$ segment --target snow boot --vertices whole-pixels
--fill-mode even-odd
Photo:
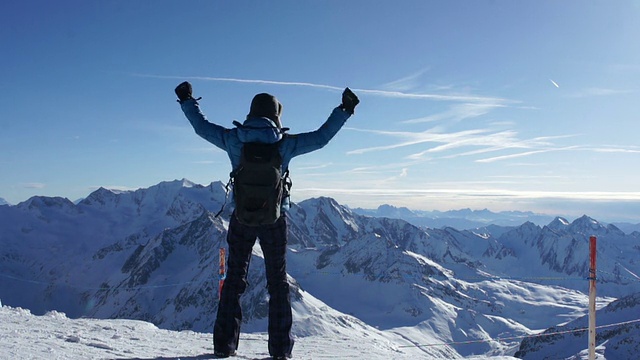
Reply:
[[[220,351],[218,351],[214,352],[215,359],[216,358],[227,358],[231,356],[236,356],[236,352],[235,350],[229,353]]]

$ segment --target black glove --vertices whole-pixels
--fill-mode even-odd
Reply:
[[[193,99],[192,94],[192,88],[191,84],[187,81],[180,83],[175,89],[175,92],[179,100],[177,101],[181,103],[189,99]],[[195,99],[195,100],[199,100],[202,98],[197,98],[199,99]]]
[[[340,106],[339,107],[353,116],[355,108],[359,103],[360,102],[357,96],[347,87],[343,92],[342,95],[342,102]]]

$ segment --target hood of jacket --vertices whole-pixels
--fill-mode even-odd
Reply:
[[[241,124],[236,121],[234,123],[237,127],[238,139],[243,143],[253,142],[266,143],[268,144],[277,142],[281,140],[283,136],[283,130],[278,128],[275,123],[275,122],[265,117],[250,117]]]

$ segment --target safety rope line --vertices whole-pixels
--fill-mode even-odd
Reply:
[[[625,275],[621,273],[616,274],[611,272],[603,271],[599,269],[595,271],[598,273],[610,275],[617,279],[630,281],[631,282],[640,282],[640,276],[639,276],[627,269],[625,265],[621,263],[617,260],[606,253],[602,252],[598,252],[598,261],[602,263],[608,263],[610,267],[619,266],[629,274]]]
[[[454,279],[467,281],[480,280],[484,281],[489,280],[516,280],[529,281],[538,280],[542,281],[583,280],[589,280],[585,277],[526,277],[492,276],[482,277],[457,277]],[[78,286],[66,284],[55,284],[51,282],[46,282],[21,278],[6,274],[0,274],[0,277],[2,277],[17,281],[46,286],[52,285],[63,286],[80,290],[108,290],[113,288],[111,287],[89,286]],[[124,290],[128,291],[148,289],[165,288],[187,285],[201,282],[197,281],[188,281],[186,282],[172,283],[157,285],[148,285],[117,287],[118,290]],[[344,275],[344,273],[336,272],[327,272],[319,271],[315,273],[326,275]],[[448,278],[440,276],[430,276],[430,278],[437,279],[447,280]],[[385,273],[381,273],[375,277],[378,278],[387,274]]]
[[[448,346],[455,345],[459,345],[479,343],[486,343],[495,341],[520,340],[527,338],[533,338],[546,336],[559,335],[563,334],[584,332],[588,331],[588,326],[583,328],[580,328],[562,331],[547,333],[542,333],[522,336],[504,337],[495,338],[491,339],[475,340],[443,343],[427,344],[403,345],[397,347],[401,348],[422,347]],[[597,326],[596,329],[600,329],[631,324],[634,323],[640,322],[640,319],[636,319],[612,324]]]
[[[488,276],[459,277],[453,276],[456,280],[469,281],[506,280],[535,281],[588,281],[592,277],[573,277],[551,276],[541,276],[537,277],[531,276],[508,276],[486,275]],[[198,281],[188,281],[186,282],[172,283],[157,285],[146,285],[126,287],[118,287],[119,290],[137,290],[174,287],[198,283]],[[13,280],[45,286],[54,285],[53,283],[21,278],[14,276],[0,273],[0,277],[8,278]],[[640,282],[640,278],[635,278],[597,269],[596,273],[609,275],[622,280],[626,280],[630,282]],[[107,290],[112,287],[80,286],[76,286],[65,284],[55,284],[59,286],[65,286],[81,290]],[[329,275],[345,275],[345,272],[315,271],[314,274]],[[430,275],[428,278],[439,280],[448,280],[448,277],[436,275]],[[375,278],[379,278],[388,275],[385,271],[376,275]],[[607,279],[601,277],[597,280],[602,281]],[[309,276],[312,272],[308,272],[303,275]],[[405,279],[410,278],[407,276],[401,276]]]
[[[522,276],[506,276],[489,275],[485,276],[465,277],[451,276],[458,280],[470,281],[473,280],[521,280],[525,281],[530,280],[544,280],[551,281],[570,280],[574,281],[576,280],[585,281],[590,279],[587,277],[571,277],[549,276],[534,277]],[[325,275],[346,275],[342,272],[315,271],[314,273]],[[440,280],[447,280],[451,278],[443,276],[435,275],[431,275],[427,277],[430,278]],[[388,274],[384,272],[374,276],[378,278]],[[312,273],[308,272],[304,275],[309,275]],[[408,276],[401,276],[404,278],[408,278]]]
[[[469,281],[508,280],[533,281],[535,280],[544,281],[585,281],[590,280],[590,277],[571,277],[549,276],[534,277],[522,276],[492,276],[462,277],[453,277],[458,280]],[[157,285],[146,285],[126,287],[119,287],[118,290],[134,290],[160,288],[164,288],[180,286],[198,283],[198,281],[188,281],[186,282],[173,283]],[[46,286],[54,284],[50,282],[46,282],[21,278],[6,274],[0,274],[1,277],[23,282]],[[76,286],[65,284],[55,284],[61,286],[66,286],[72,288],[83,290],[106,290],[111,288],[109,287],[83,286]],[[640,282],[640,279],[636,279],[605,271],[597,270],[597,273],[610,275],[633,282]],[[330,275],[345,275],[345,273],[339,272],[316,271],[315,274]],[[441,276],[429,276],[429,278],[440,280],[448,280],[449,278]],[[380,273],[374,277],[378,278],[382,277],[388,273]],[[406,279],[409,276],[401,276]],[[312,273],[306,273],[307,276]]]
[[[600,270],[596,270],[597,273],[605,274],[613,276],[622,280],[627,280],[631,282],[640,282],[640,278],[633,278],[619,274],[617,274],[605,271]]]
[[[508,276],[488,275],[486,276],[463,277],[453,276],[451,277],[460,280],[468,281],[487,280],[521,280],[526,281],[533,280],[556,281],[568,280],[575,281],[579,280],[582,281],[587,281],[592,279],[592,276],[582,277],[573,277],[551,276],[542,276],[538,277],[528,276]],[[611,275],[618,279],[627,280],[631,282],[640,282],[640,277],[636,278],[631,277],[600,270],[596,270],[596,273]],[[341,272],[319,271],[315,271],[314,273],[325,275],[345,275],[345,273]],[[447,280],[447,277],[435,275],[430,275],[429,278]],[[374,276],[378,278],[388,274],[384,272]],[[304,275],[312,274],[308,272]],[[407,278],[407,276],[402,276],[403,278]],[[602,278],[597,280],[603,280]]]
[[[49,282],[45,282],[20,278],[13,276],[5,274],[0,274],[0,277],[2,277],[18,281],[40,285],[48,286],[53,285],[71,288],[81,290],[109,290],[113,289],[122,290],[137,290],[146,289],[163,288],[174,287],[192,284],[200,282],[197,281],[190,281],[177,283],[173,283],[157,285],[145,285],[130,287],[104,287],[76,286],[65,284],[56,284]]]

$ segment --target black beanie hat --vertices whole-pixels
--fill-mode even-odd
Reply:
[[[275,123],[278,128],[282,128],[282,125],[280,121],[280,117],[282,110],[282,106],[275,96],[271,95],[267,93],[262,93],[255,95],[251,102],[250,111],[246,118],[253,117],[265,117],[270,119],[275,122]]]

